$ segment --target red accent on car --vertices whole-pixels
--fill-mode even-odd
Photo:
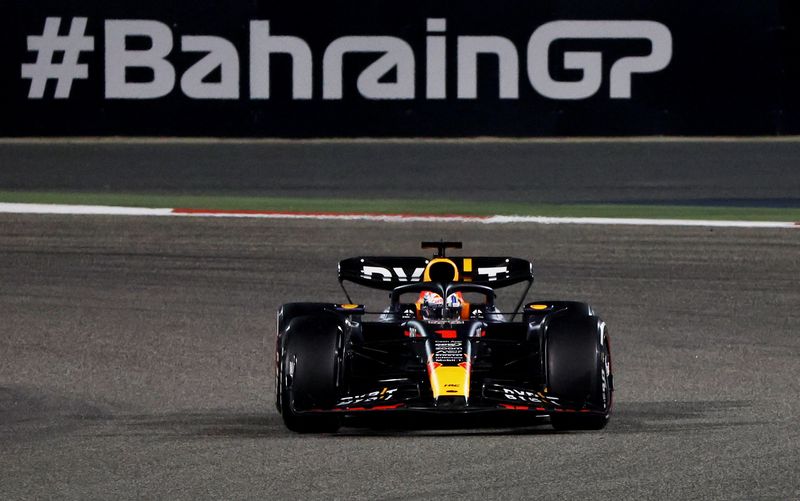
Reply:
[[[530,407],[521,405],[517,405],[507,404],[501,403],[500,406],[506,409],[513,410],[530,410]]]
[[[437,330],[435,332],[445,339],[453,339],[457,338],[457,331],[455,330]]]
[[[387,405],[375,406],[369,409],[374,410],[386,410],[395,409],[403,406],[405,404],[397,403],[399,404]]]

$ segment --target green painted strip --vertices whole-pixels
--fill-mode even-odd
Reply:
[[[800,208],[775,208],[665,205],[589,204],[570,205],[477,201],[444,200],[438,201],[395,199],[366,200],[362,199],[260,197],[247,196],[96,193],[0,191],[0,202],[81,205],[97,205],[139,207],[184,208],[313,212],[351,212],[393,214],[517,215],[524,216],[583,217],[683,219],[762,221],[800,221]]]

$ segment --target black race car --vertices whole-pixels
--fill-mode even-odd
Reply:
[[[436,248],[434,257],[354,257],[339,262],[339,281],[349,303],[290,303],[282,305],[277,316],[276,367],[276,405],[287,427],[296,432],[334,432],[341,426],[343,416],[371,413],[514,413],[527,417],[532,425],[545,415],[556,429],[603,429],[611,414],[613,385],[608,328],[589,305],[580,302],[543,300],[522,304],[534,280],[531,262],[511,257],[447,257],[446,249],[463,247],[460,242],[423,242],[422,248]],[[375,312],[366,311],[364,305],[354,304],[343,285],[344,281],[390,291],[389,307]],[[495,304],[495,289],[527,283],[514,311],[503,313]]]

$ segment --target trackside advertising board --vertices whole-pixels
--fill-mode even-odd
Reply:
[[[54,136],[77,135],[298,137],[388,137],[652,135],[763,135],[800,133],[800,56],[798,52],[798,9],[790,3],[766,0],[714,1],[679,0],[539,1],[506,0],[281,2],[167,1],[140,0],[136,2],[7,0],[2,3],[0,77],[2,84],[1,136]]]

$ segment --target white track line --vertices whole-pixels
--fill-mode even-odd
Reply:
[[[706,220],[658,219],[636,218],[608,218],[586,217],[549,217],[527,216],[494,216],[485,222],[498,223],[521,223],[558,224],[612,225],[673,226],[714,227],[765,228],[800,228],[800,224],[793,222],[759,221]]]
[[[0,203],[0,213],[27,214],[107,215],[152,216],[246,218],[291,219],[358,220],[388,222],[467,222],[487,224],[527,223],[540,224],[621,225],[656,226],[714,227],[759,228],[800,228],[800,222],[755,221],[701,220],[626,218],[568,217],[524,216],[461,216],[457,215],[373,214],[347,213],[349,214],[257,211],[210,211],[164,208],[145,208],[105,206],[10,203]]]
[[[173,215],[173,210],[169,208],[148,208],[126,207],[110,206],[76,205],[42,204],[16,203],[0,203],[0,213],[31,214],[56,214],[79,215],[120,215],[143,216],[169,216]]]

